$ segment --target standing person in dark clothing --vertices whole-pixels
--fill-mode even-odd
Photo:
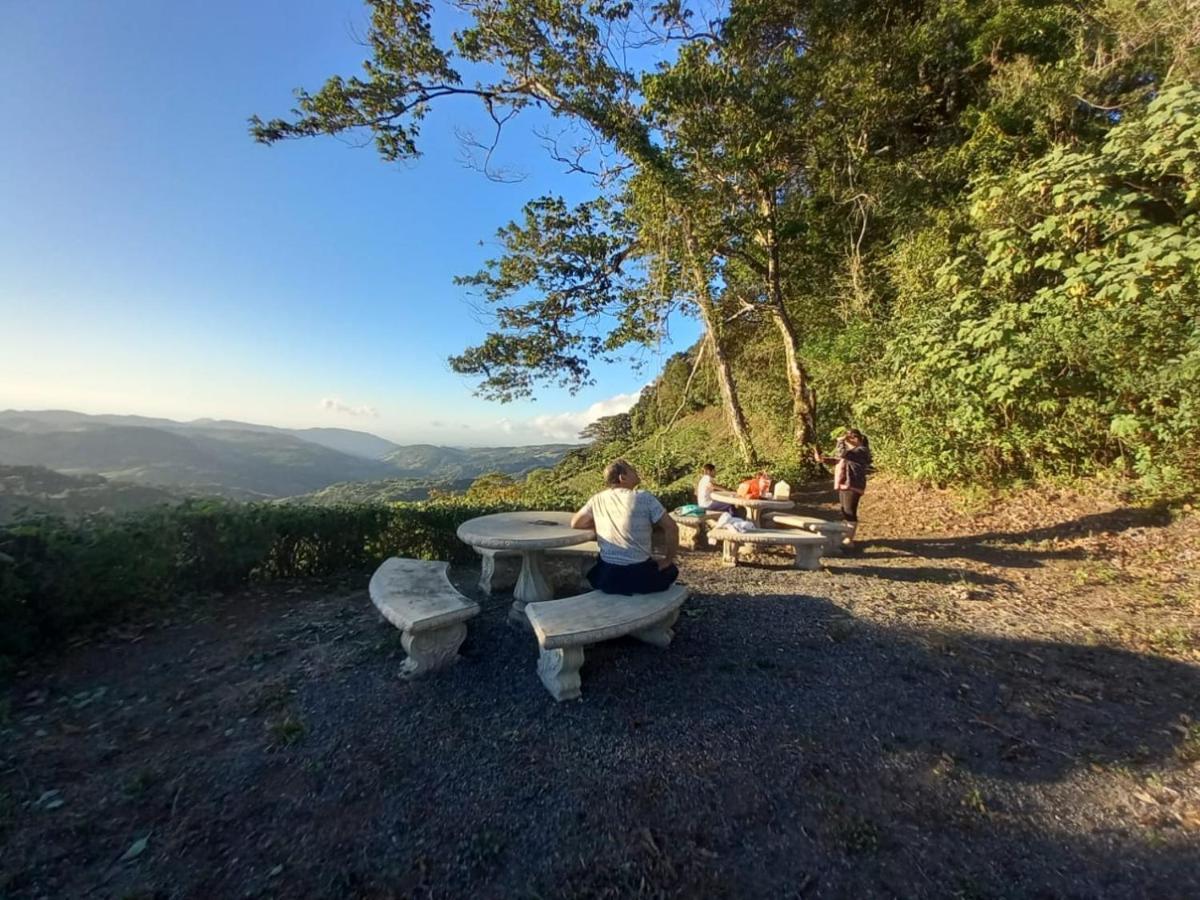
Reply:
[[[859,429],[848,429],[838,443],[834,456],[823,456],[815,447],[813,451],[815,462],[835,464],[834,487],[838,494],[843,518],[850,528],[844,543],[847,548],[852,547],[858,523],[858,505],[867,485],[867,471],[872,462],[868,439]]]

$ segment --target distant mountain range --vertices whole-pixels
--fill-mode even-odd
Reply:
[[[534,468],[553,465],[575,445],[565,444],[502,448],[454,448],[425,445],[399,445],[369,433],[337,428],[288,429],[224,420],[177,421],[137,416],[90,415],[69,411],[11,411],[0,411],[0,465],[41,467],[74,476],[98,475],[109,481],[166,489],[176,494],[218,495],[240,499],[279,498],[312,493],[334,484],[347,482],[404,480],[441,483],[462,482],[492,470],[519,476]]]

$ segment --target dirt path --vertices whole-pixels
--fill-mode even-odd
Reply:
[[[554,705],[536,678],[533,640],[504,625],[505,602],[492,601],[474,623],[461,664],[436,678],[412,684],[398,680],[399,634],[379,623],[364,595],[364,579],[247,591],[136,620],[20,674],[0,700],[0,897],[449,897],[453,896],[1174,897],[1200,897],[1200,634],[1197,627],[1198,520],[1063,495],[1051,521],[1026,500],[964,512],[948,498],[883,483],[864,504],[866,549],[814,573],[795,573],[780,559],[729,571],[711,554],[689,554],[682,569],[694,592],[668,651],[621,640],[589,651],[581,703]],[[462,569],[454,577],[469,592],[473,573]]]

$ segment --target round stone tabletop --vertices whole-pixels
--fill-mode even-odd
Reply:
[[[743,497],[731,492],[715,491],[711,494],[713,499],[725,503],[752,509],[767,510],[785,510],[794,508],[794,502],[790,500],[781,500],[770,498],[753,498]]]
[[[457,537],[470,546],[496,550],[535,550],[568,546],[595,540],[595,532],[589,529],[570,528],[571,512],[523,511],[487,515],[466,521],[457,528]]]

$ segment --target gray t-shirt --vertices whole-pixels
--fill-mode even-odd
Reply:
[[[592,496],[580,511],[593,516],[601,560],[611,564],[628,565],[641,563],[651,558],[652,527],[665,513],[664,507],[652,494],[639,490],[618,487],[607,489]]]

